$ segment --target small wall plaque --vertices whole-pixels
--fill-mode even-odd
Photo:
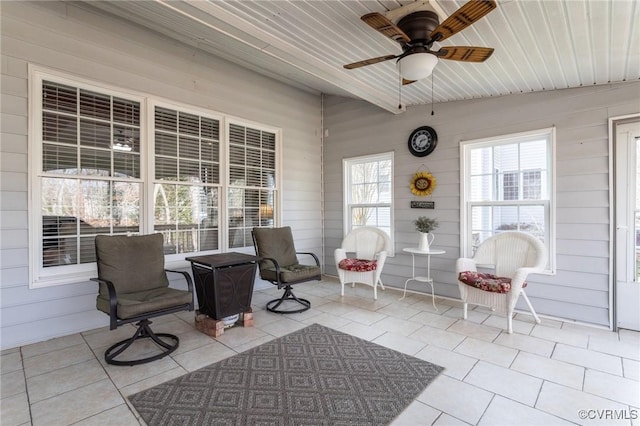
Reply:
[[[410,207],[413,208],[430,209],[434,209],[435,207],[435,202],[431,201],[410,201]]]

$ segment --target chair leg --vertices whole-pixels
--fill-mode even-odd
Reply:
[[[536,323],[540,325],[541,321],[539,317],[537,315],[525,292],[522,289],[521,293],[524,298],[524,299],[528,306],[530,311],[532,314]]]
[[[465,302],[463,302],[463,319],[467,320],[467,305],[469,305]]]
[[[385,291],[385,287],[384,287],[383,283],[380,278],[378,278],[374,285],[374,300],[378,300],[377,299],[376,285],[379,285],[382,291]]]
[[[378,279],[378,281],[376,282],[378,282],[380,286],[383,291],[385,290],[385,288],[382,281],[380,280],[382,279]]]
[[[308,300],[297,297],[293,294],[291,286],[286,286],[283,294],[281,298],[272,300],[267,303],[266,307],[268,311],[276,313],[285,314],[299,313],[310,309],[311,304]],[[285,300],[292,300],[302,305],[302,308],[295,310],[279,310],[277,309]]]
[[[509,312],[508,314],[507,312],[507,332],[510,334],[512,334],[513,330],[512,323],[512,318],[513,312]]]
[[[178,348],[179,344],[179,338],[174,335],[166,333],[154,333],[149,326],[152,322],[146,318],[137,323],[138,328],[132,337],[114,344],[105,351],[105,361],[109,364],[115,365],[130,366],[151,362],[164,357],[170,354]],[[122,353],[138,339],[149,338],[161,348],[163,348],[161,353],[149,357],[133,360],[116,360],[115,358]],[[171,344],[159,338],[162,337],[171,339],[175,342]]]
[[[341,296],[344,296],[344,282],[341,282]]]
[[[373,286],[374,294],[374,300],[377,300],[377,282],[374,282]]]

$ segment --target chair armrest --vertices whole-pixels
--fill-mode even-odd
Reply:
[[[540,268],[532,267],[522,267],[517,269],[516,270],[511,280],[512,288],[516,286],[520,286],[526,281],[528,274],[540,272]]]
[[[336,265],[342,260],[347,258],[346,250],[341,248],[337,248],[334,252],[334,256],[336,264]]]
[[[188,272],[184,271],[176,270],[165,269],[165,272],[177,273],[183,275],[187,283],[189,293],[191,293],[192,300],[191,301],[190,307],[190,311],[193,310],[194,306],[194,292],[193,290],[194,288],[192,279]]]
[[[523,290],[523,285],[526,280],[529,273],[533,273],[540,272],[541,269],[537,267],[522,267],[517,269],[512,277],[511,284],[511,289],[508,295],[509,310],[515,306],[520,295]]]
[[[387,251],[383,251],[385,250],[378,252],[376,255],[376,261],[379,269],[381,270],[388,255]]]
[[[466,258],[459,258],[456,262],[456,274],[459,274],[460,272],[467,271],[477,271],[477,265],[475,260],[474,259]]]
[[[110,320],[110,329],[113,330],[117,328],[117,297],[115,287],[111,281],[98,278],[91,278],[91,280],[100,284],[104,284],[107,288],[109,295],[109,306],[110,314],[109,312]]]
[[[259,262],[266,261],[270,261],[274,264],[276,271],[277,276],[279,277],[280,275],[280,267],[278,262],[275,258],[265,257],[260,257],[259,260]]]
[[[303,254],[312,256],[314,258],[316,265],[316,266],[320,267],[319,259],[318,258],[314,253],[310,252],[296,252],[296,254]]]

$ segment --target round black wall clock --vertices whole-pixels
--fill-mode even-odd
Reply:
[[[428,155],[433,152],[437,144],[437,133],[431,126],[422,126],[414,129],[408,140],[408,146],[409,150],[414,156],[423,157]]]

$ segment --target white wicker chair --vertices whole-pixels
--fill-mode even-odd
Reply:
[[[464,258],[457,259],[456,272],[461,298],[464,303],[463,310],[463,319],[467,318],[467,303],[487,306],[507,317],[507,327],[508,333],[512,333],[512,319],[515,306],[520,295],[522,295],[530,310],[536,322],[541,322],[523,289],[528,274],[541,272],[544,268],[547,258],[546,249],[543,243],[537,238],[527,233],[515,231],[508,231],[493,236],[484,241],[478,248],[472,259]],[[493,267],[495,276],[510,279],[510,290],[505,293],[483,290],[460,281],[460,272],[477,272],[477,266],[486,267]],[[481,286],[486,287],[484,281]]]
[[[341,284],[341,295],[344,296],[344,286],[345,282],[350,283],[354,286],[356,282],[363,283],[372,286],[374,291],[374,299],[377,299],[377,285],[379,284],[383,291],[385,289],[380,277],[390,246],[390,241],[388,235],[383,231],[374,227],[361,227],[353,230],[346,236],[342,242],[341,248],[336,249],[334,253],[336,267]],[[351,263],[351,270],[345,269],[345,263]],[[357,269],[372,269],[370,270],[355,270]],[[342,268],[340,264],[344,260]],[[358,265],[352,265],[355,261]]]

